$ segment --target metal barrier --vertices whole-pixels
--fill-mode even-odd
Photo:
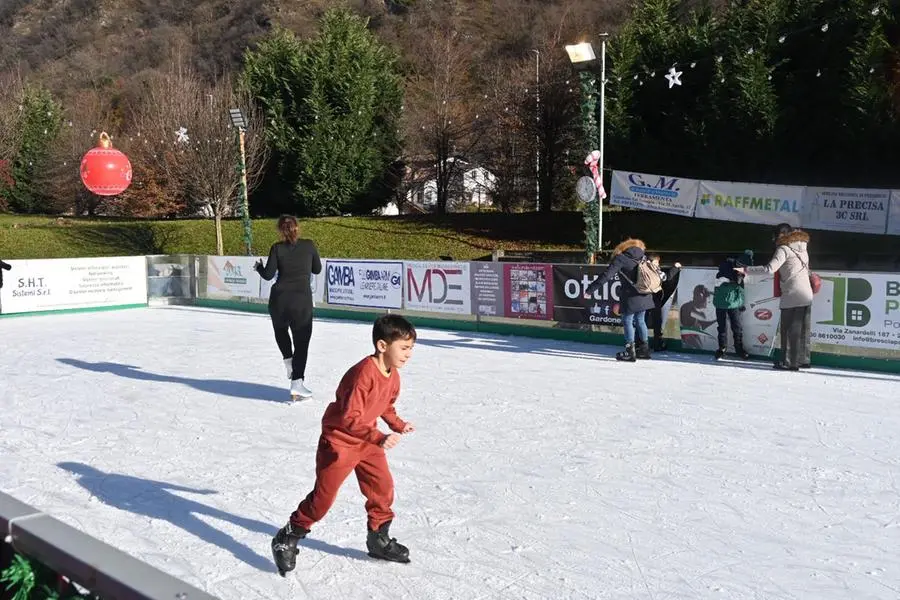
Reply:
[[[0,491],[0,527],[6,543],[10,543],[16,552],[38,561],[60,574],[88,589],[105,600],[216,600],[215,596],[206,593],[156,569],[27,505]]]

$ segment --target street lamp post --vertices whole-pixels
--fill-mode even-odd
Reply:
[[[588,153],[593,151],[595,141],[599,139],[599,154],[598,167],[601,179],[603,174],[605,126],[605,91],[606,77],[605,73],[606,41],[608,34],[604,33],[601,37],[600,118],[599,133],[595,117],[596,113],[596,79],[591,69],[597,60],[592,45],[586,42],[565,47],[570,60],[578,72],[583,96],[581,107],[586,149]],[[596,209],[591,202],[585,204],[584,215],[586,225],[585,236],[585,250],[592,263],[602,250],[602,199],[597,191]]]
[[[233,108],[229,110],[233,126],[237,127],[240,152],[240,159],[239,168],[241,181],[240,186],[244,239],[246,250],[248,256],[252,255],[252,228],[249,211],[247,181],[245,140],[246,122],[242,111],[238,108]]]
[[[532,49],[536,56],[535,62],[536,66],[536,136],[535,145],[536,191],[536,210],[540,213],[540,179],[541,175],[540,170],[540,129],[539,125],[540,119],[540,50]]]

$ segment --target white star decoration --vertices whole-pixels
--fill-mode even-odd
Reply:
[[[176,143],[189,143],[189,137],[187,134],[187,128],[181,127],[175,132],[176,136]]]
[[[684,72],[676,70],[674,66],[669,69],[668,73],[665,77],[669,83],[669,89],[676,85],[682,85],[680,78]]]

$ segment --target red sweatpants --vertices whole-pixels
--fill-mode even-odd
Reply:
[[[355,471],[360,490],[367,499],[365,506],[368,517],[368,527],[376,531],[382,524],[393,519],[394,515],[391,509],[394,497],[394,489],[392,477],[388,467],[384,448],[367,443],[359,447],[344,446],[339,440],[335,443],[321,435],[316,456],[316,480],[313,491],[303,500],[290,518],[291,524],[302,527],[309,530],[315,522],[320,521],[332,506],[342,484],[352,471]]]

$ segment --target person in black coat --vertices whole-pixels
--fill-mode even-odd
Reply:
[[[283,240],[271,246],[267,262],[263,266],[262,259],[256,263],[255,268],[262,278],[268,281],[278,274],[277,282],[272,286],[268,304],[276,341],[284,359],[285,367],[291,380],[291,395],[293,399],[304,399],[312,396],[312,392],[305,385],[305,374],[313,321],[313,302],[310,281],[311,275],[320,273],[322,268],[320,257],[313,241],[308,239],[298,239],[299,229],[296,217],[284,215],[278,219],[278,229]]]
[[[617,275],[621,275],[619,291],[620,305],[625,337],[625,350],[616,355],[617,360],[633,362],[638,358],[650,358],[646,320],[646,311],[653,309],[655,305],[653,294],[640,294],[634,286],[638,276],[638,266],[645,257],[646,246],[643,241],[636,239],[626,239],[614,249],[612,261],[604,273],[586,288],[585,294],[589,294],[613,279]],[[637,327],[637,340],[635,329]],[[638,345],[636,350],[636,340]]]
[[[11,269],[11,265],[1,260],[0,261],[0,288],[4,287],[3,286],[3,275],[2,271],[5,270],[9,270]]]

